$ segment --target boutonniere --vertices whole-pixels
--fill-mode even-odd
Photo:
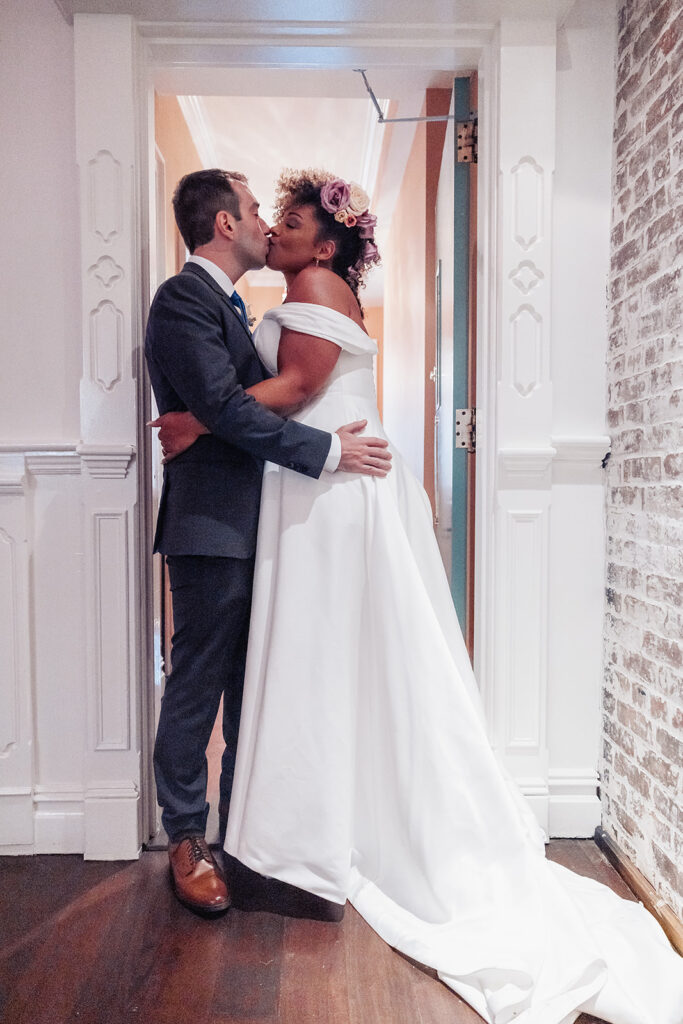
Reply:
[[[247,320],[249,328],[251,328],[255,325],[256,321],[256,316],[254,315],[250,304],[246,303]]]

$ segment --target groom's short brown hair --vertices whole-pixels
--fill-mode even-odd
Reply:
[[[229,211],[237,220],[241,219],[238,195],[233,191],[232,182],[236,181],[246,184],[248,180],[243,174],[214,168],[190,173],[184,176],[177,184],[173,198],[173,205],[176,222],[182,237],[191,254],[196,248],[211,241],[214,235],[215,217],[220,210]]]

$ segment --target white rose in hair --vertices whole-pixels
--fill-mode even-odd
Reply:
[[[348,208],[354,215],[358,216],[366,212],[370,204],[370,200],[366,192],[357,184],[353,182],[349,184],[350,199],[349,197]]]

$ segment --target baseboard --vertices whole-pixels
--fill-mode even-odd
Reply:
[[[611,837],[599,826],[595,831],[594,838],[595,842],[645,907],[659,922],[676,951],[683,957],[683,923],[679,920],[674,911],[659,895],[651,884],[640,871],[620,849]]]
[[[84,849],[84,818],[83,801],[77,804],[60,806],[56,803],[49,807],[38,805],[34,817],[34,852],[38,854],[49,853],[61,854],[82,853]]]
[[[28,846],[32,847],[34,842],[33,819],[33,800],[30,788],[17,788],[3,787],[0,793],[0,853],[6,852],[5,847],[13,847],[22,848]]]
[[[549,834],[551,838],[591,838],[601,822],[601,806],[597,791],[597,776],[595,772],[575,771],[551,771],[548,778],[549,800],[548,816]]]
[[[125,780],[120,783],[113,783],[91,788],[85,793],[84,846],[84,860],[137,860],[141,851],[139,836],[139,793],[136,786]]]

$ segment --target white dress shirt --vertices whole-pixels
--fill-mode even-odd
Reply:
[[[187,262],[194,263],[203,268],[213,279],[230,299],[235,289],[234,285],[227,274],[215,263],[207,258],[195,255],[189,255]],[[332,433],[330,449],[322,470],[328,472],[335,472],[338,468],[341,457],[341,441],[337,433]]]

